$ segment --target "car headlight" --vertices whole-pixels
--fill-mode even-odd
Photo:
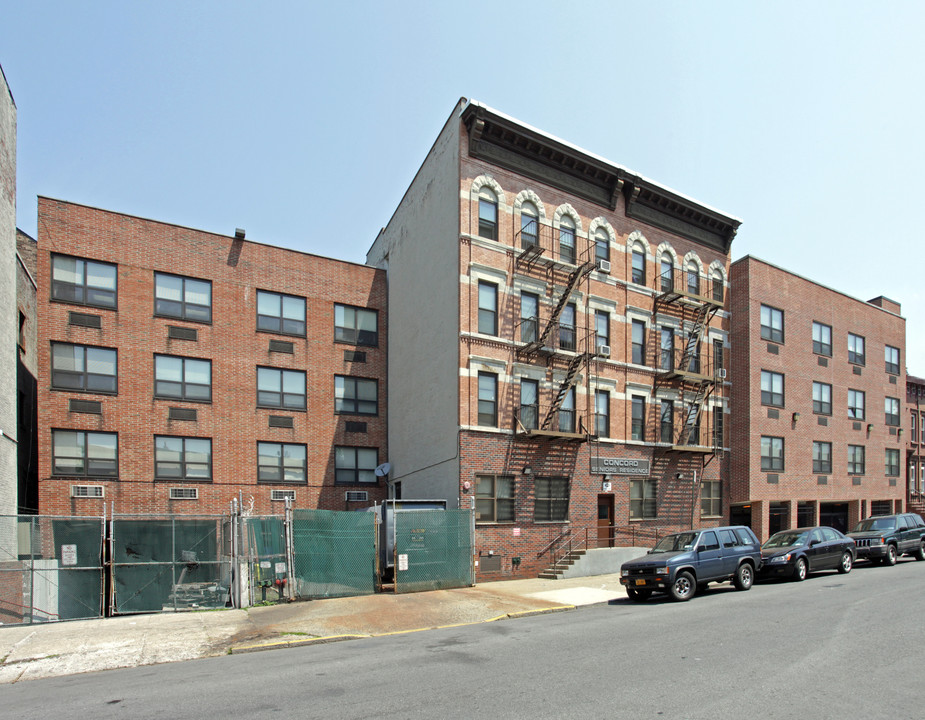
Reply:
[[[669,574],[669,569],[666,565],[666,567],[660,567],[655,569],[655,574],[660,575],[665,575]]]
[[[782,564],[787,562],[791,559],[791,554],[787,553],[789,554],[776,556],[769,559],[769,564]]]
[[[621,568],[621,576],[624,577],[628,577],[630,573],[629,574],[629,570]]]

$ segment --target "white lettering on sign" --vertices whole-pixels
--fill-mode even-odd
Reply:
[[[77,545],[73,544],[61,545],[61,566],[75,566],[78,564],[77,557]]]

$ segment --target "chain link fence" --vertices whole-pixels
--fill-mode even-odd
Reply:
[[[472,510],[426,510],[400,511],[395,512],[395,593],[402,593],[470,586],[475,584],[473,556],[474,552],[474,514]]]
[[[242,579],[241,587],[244,594],[241,604],[247,606],[268,601],[280,601],[288,598],[289,567],[288,550],[288,525],[285,517],[275,516],[253,516],[241,518],[242,535],[241,550],[237,567]]]

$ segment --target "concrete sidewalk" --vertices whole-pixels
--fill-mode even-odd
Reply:
[[[401,633],[507,619],[525,615],[574,609],[579,606],[626,598],[617,574],[555,580],[531,579],[492,582],[473,587],[397,595],[389,594],[316,600],[238,610],[222,610],[128,616],[104,619],[0,627],[0,684],[26,680],[308,644]]]

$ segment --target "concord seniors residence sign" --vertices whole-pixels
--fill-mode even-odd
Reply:
[[[646,459],[612,458],[601,457],[591,458],[591,472],[595,474],[625,475],[640,476],[648,476],[650,468],[650,461]]]

